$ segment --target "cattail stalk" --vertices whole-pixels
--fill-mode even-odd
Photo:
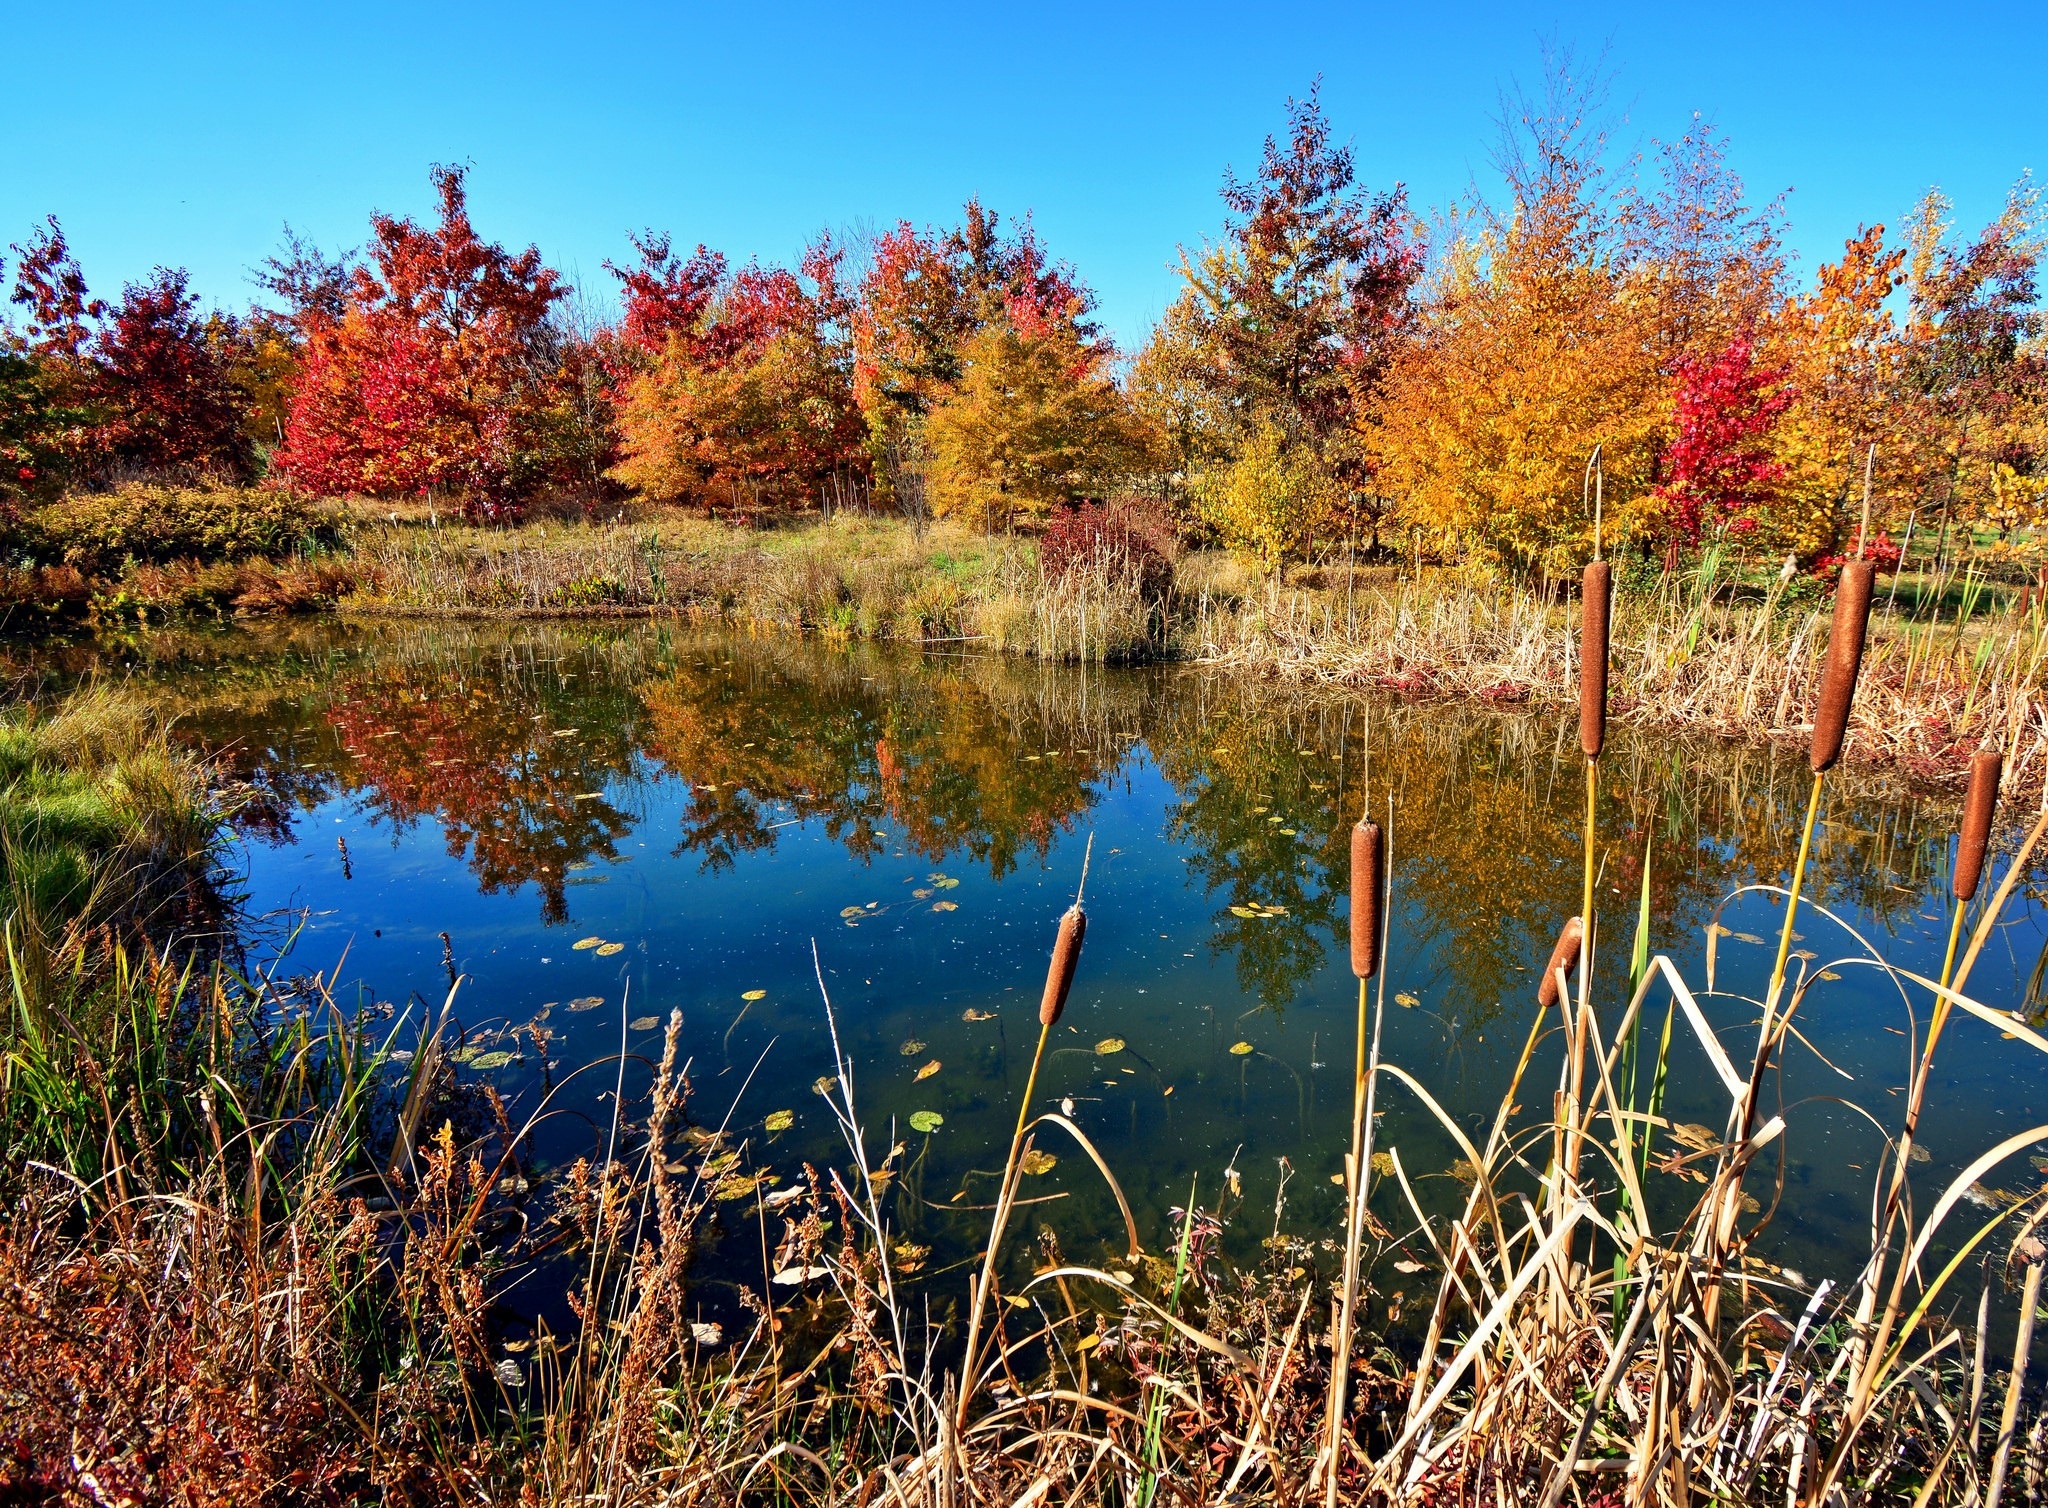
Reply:
[[[1596,560],[1586,565],[1583,576],[1580,682],[1580,737],[1582,750],[1588,759],[1597,759],[1603,751],[1607,711],[1611,620],[1611,567],[1608,561]]]
[[[1822,685],[1810,746],[1810,765],[1817,774],[1832,768],[1841,755],[1863,655],[1875,576],[1874,563],[1858,559],[1844,564],[1837,588]]]
[[[1368,982],[1381,969],[1387,856],[1383,828],[1365,819],[1353,826],[1351,837],[1351,960],[1358,987],[1353,1119],[1348,1160],[1346,1227],[1342,1290],[1336,1331],[1328,1408],[1327,1472],[1324,1481],[1324,1508],[1336,1508],[1345,1437],[1344,1426],[1350,1357],[1355,1332],[1365,1215],[1369,1186],[1374,1092],[1384,1014],[1385,979],[1381,974],[1368,1051]]]
[[[1084,864],[1075,900],[1061,918],[1050,960],[1039,1015],[1041,1029],[1033,1055],[1012,1144],[1007,1157],[980,1276],[971,1289],[970,1319],[955,1421],[956,1433],[964,1430],[975,1390],[981,1344],[980,1334],[993,1283],[994,1268],[1014,1200],[1036,1084],[1050,1032],[1062,1013],[1076,972],[1086,929],[1086,917],[1081,903],[1094,841],[1091,833],[1084,855]]]

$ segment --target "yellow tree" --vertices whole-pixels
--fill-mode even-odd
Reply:
[[[931,456],[930,483],[934,512],[980,520],[987,529],[1010,524],[1018,513],[1041,518],[1061,503],[1105,493],[1117,480],[1142,468],[1147,458],[1145,435],[1107,369],[1108,352],[1082,337],[1068,320],[1025,320],[1023,329],[1006,318],[968,336],[961,346],[962,375],[957,387],[926,418],[923,438]]]
[[[1454,555],[1469,549],[1514,568],[1561,570],[1586,557],[1594,523],[1581,501],[1585,461],[1596,444],[1603,448],[1610,529],[1625,529],[1651,507],[1648,493],[1668,405],[1656,347],[1656,290],[1629,276],[1599,165],[1600,142],[1586,121],[1585,100],[1566,89],[1524,115],[1528,137],[1511,139],[1502,157],[1512,203],[1446,248],[1428,291],[1419,339],[1393,359],[1365,434],[1382,489],[1394,496],[1398,521]]]
[[[1200,518],[1214,529],[1227,547],[1277,578],[1289,554],[1301,552],[1307,539],[1329,519],[1344,496],[1339,482],[1308,446],[1292,442],[1281,426],[1270,421],[1259,421],[1240,445],[1233,460],[1200,471],[1193,493]]]

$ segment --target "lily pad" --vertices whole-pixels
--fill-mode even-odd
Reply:
[[[794,1121],[794,1113],[790,1110],[778,1110],[765,1117],[763,1124],[765,1130],[775,1133],[790,1129]]]
[[[478,1054],[470,1060],[468,1066],[479,1071],[489,1071],[503,1068],[513,1061],[513,1053],[501,1050]]]
[[[1254,1050],[1253,1045],[1247,1041],[1239,1041],[1230,1047],[1229,1052],[1233,1055],[1243,1056],[1251,1054]]]
[[[929,1134],[943,1124],[943,1116],[938,1112],[930,1110],[921,1110],[912,1113],[909,1118],[909,1124],[913,1130],[920,1133]]]
[[[942,900],[934,903],[931,909],[935,912],[950,912],[958,909],[957,904],[948,900]]]
[[[1094,1051],[1099,1055],[1107,1056],[1123,1051],[1126,1046],[1125,1040],[1117,1037],[1110,1037],[1101,1040],[1095,1046]]]
[[[1051,1170],[1059,1161],[1055,1155],[1034,1149],[1025,1154],[1021,1163],[1022,1171],[1028,1175],[1040,1175]]]

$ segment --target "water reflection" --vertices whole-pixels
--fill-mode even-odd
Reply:
[[[831,1066],[808,944],[814,939],[876,1125],[939,1112],[895,1215],[944,1264],[974,1250],[980,1216],[966,1213],[1013,1125],[1048,940],[1094,835],[1089,954],[1042,1083],[1046,1108],[1065,1102],[1121,1175],[1150,1241],[1194,1180],[1213,1190],[1227,1164],[1258,1211],[1284,1199],[1296,1229],[1328,1229],[1348,1103],[1353,989],[1345,962],[1347,829],[1364,807],[1393,812],[1389,1059],[1418,1070],[1456,1116],[1490,1112],[1532,1020],[1536,962],[1579,895],[1583,769],[1567,719],[1385,701],[1179,668],[1108,672],[659,625],[494,626],[386,624],[144,636],[35,658],[42,674],[123,673],[254,786],[250,889],[256,904],[310,907],[308,967],[342,956],[370,999],[442,991],[440,931],[451,930],[475,1019],[545,1020],[563,1069],[656,1044],[650,1021],[681,1008],[704,1118],[735,1117],[759,1162],[780,1169],[844,1157],[807,1086]],[[1702,928],[1735,885],[1778,876],[1792,851],[1809,781],[1804,759],[1707,742],[1616,736],[1600,784],[1603,998],[1616,998],[1648,861],[1653,943],[1697,978]],[[1832,785],[1807,885],[1908,965],[1937,967],[1952,804],[1848,773]],[[1868,1124],[1809,1107],[1795,1166],[1802,1228],[1852,1242],[1867,1211]],[[1829,1060],[1862,1081],[1806,1086],[1878,1101],[1897,1079],[1901,1012],[1852,975],[1812,1005]],[[1997,1139],[1998,1115],[2024,1092],[2010,1062],[1957,1048],[1943,1130],[1958,1158]],[[1077,1257],[1121,1223],[1077,1157],[1044,1177],[1070,1199],[1045,1215]],[[1723,982],[1742,988],[1768,960],[1773,903],[1756,897],[1727,914]],[[1987,997],[2016,1004],[2044,943],[2026,910],[1978,977]],[[1460,1153],[1431,1118],[1395,1108],[1388,1123],[1411,1169],[1447,1169]],[[542,1162],[583,1155],[610,1112],[592,1099],[535,1138]],[[1679,1063],[1672,1113],[1711,1119],[1712,1076]],[[507,1098],[531,1105],[545,1082],[540,1063],[520,1059],[493,1072]],[[1274,1216],[1233,1221],[1226,1242],[1251,1250]],[[1709,1000],[1718,1027],[1745,1030],[1748,1007]]]

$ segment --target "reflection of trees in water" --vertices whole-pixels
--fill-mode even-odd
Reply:
[[[1216,949],[1233,955],[1242,987],[1266,1005],[1283,1006],[1342,944],[1349,824],[1359,816],[1368,719],[1363,698],[1196,671],[1112,672],[655,626],[390,624],[136,638],[97,663],[77,649],[62,674],[129,670],[239,773],[269,794],[272,826],[344,790],[396,824],[434,820],[486,890],[535,882],[554,918],[572,867],[612,856],[636,819],[600,793],[640,780],[650,761],[691,785],[678,847],[714,869],[775,845],[782,824],[805,815],[863,860],[899,844],[937,864],[962,854],[1002,876],[1073,828],[1142,736],[1174,791],[1167,830],[1210,904]],[[1369,713],[1374,813],[1395,793],[1396,972],[1425,948],[1438,977],[1399,980],[1468,1016],[1520,1001],[1578,887],[1583,768],[1566,722],[1470,708],[1374,702]],[[1771,879],[1789,860],[1808,785],[1803,759],[1710,743],[1627,735],[1614,738],[1602,767],[1604,959],[1619,968],[1633,925],[1645,833],[1655,830],[1653,893],[1658,947],[1696,935],[1716,900],[1759,868]],[[1847,772],[1831,791],[1809,881],[1813,895],[1885,918],[1945,877],[1949,803],[1922,803]]]
[[[1136,717],[1113,718],[1119,699],[1135,714],[1137,698],[1088,695],[1098,672],[1065,682],[985,659],[938,661],[836,650],[804,640],[718,641],[680,648],[670,673],[642,688],[648,714],[647,751],[693,787],[677,851],[701,854],[707,867],[728,866],[737,854],[773,846],[776,825],[799,814],[819,818],[832,838],[866,861],[897,843],[935,863],[962,852],[1000,878],[1027,852],[1040,860],[1094,799],[1092,786],[1121,763]]]

